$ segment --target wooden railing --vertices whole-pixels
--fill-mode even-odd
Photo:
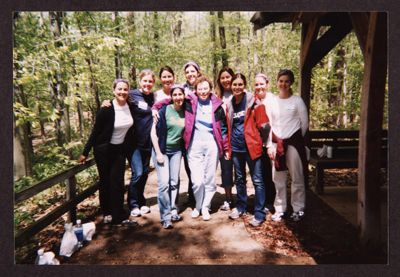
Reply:
[[[17,204],[30,198],[45,190],[50,188],[58,184],[66,182],[66,201],[46,215],[24,229],[22,230],[16,230],[15,239],[15,245],[16,247],[20,246],[31,237],[45,228],[67,212],[69,213],[69,221],[75,222],[76,218],[76,208],[78,204],[93,194],[98,190],[99,185],[98,181],[80,193],[76,195],[76,174],[94,165],[95,163],[94,159],[90,159],[84,164],[77,165],[71,168],[49,178],[19,192],[15,193],[15,200],[14,204]]]

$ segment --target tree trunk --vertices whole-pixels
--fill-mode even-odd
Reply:
[[[26,159],[25,151],[24,151],[23,147],[23,143],[21,139],[21,135],[15,124],[15,121],[13,121],[13,162],[14,176],[14,180],[17,180],[26,175],[30,175],[31,174],[27,174]]]
[[[129,43],[129,50],[131,54],[130,56],[129,73],[129,81],[132,89],[136,89],[137,87],[136,75],[135,56],[134,52],[135,53],[136,52],[135,47],[135,41],[136,35],[135,37],[136,31],[135,16],[133,12],[129,12],[127,16],[127,18],[128,26],[127,26],[129,34],[131,34],[133,37],[129,40],[128,45]]]
[[[210,14],[210,20],[211,18],[210,25],[210,35],[213,47],[212,54],[212,62],[213,66],[212,69],[214,81],[214,84],[216,84],[217,80],[217,74],[218,56],[217,52],[216,33],[215,14],[215,12],[211,11]]]
[[[26,122],[20,126],[16,126],[14,120],[13,122],[14,159],[14,178],[19,178],[25,175],[27,176],[31,176],[33,172],[33,160],[34,154],[33,150],[31,130],[31,126],[30,122]],[[24,107],[28,107],[28,103],[27,98],[24,92],[24,88],[20,85],[14,85],[14,101],[21,103]],[[13,67],[15,74],[15,78],[20,80],[21,76],[20,72],[21,68],[18,62],[14,62]],[[13,18],[13,23],[14,31],[17,27],[17,22],[19,17],[19,13],[15,12]],[[24,58],[17,55],[14,61],[19,61]],[[18,47],[14,36],[13,43],[14,41],[14,47]]]
[[[226,40],[224,22],[223,13],[222,11],[218,11],[217,13],[218,17],[219,33],[220,43],[222,51],[221,56],[222,65],[224,66],[228,66],[228,56],[226,48]]]
[[[122,66],[119,48],[118,46],[115,46],[114,60],[115,64],[115,73],[116,79],[121,78],[122,78]],[[117,37],[119,37],[120,33],[120,19],[119,15],[117,11],[115,11],[114,14],[114,21]]]
[[[56,120],[57,136],[57,143],[61,148],[65,142],[71,142],[71,131],[69,113],[69,106],[65,105],[64,101],[68,94],[68,87],[65,81],[65,73],[66,63],[64,55],[60,55],[59,68],[53,73],[52,80],[52,87],[57,110],[59,111],[60,115],[59,119]],[[49,12],[50,20],[50,28],[53,34],[54,38],[54,44],[56,48],[60,48],[64,46],[61,39],[64,12]]]
[[[236,55],[235,64],[239,66],[241,63],[241,55],[240,57],[241,49],[241,31],[240,26],[239,24],[236,28],[236,46],[237,50]],[[240,12],[237,13],[238,18],[238,22],[240,22]]]
[[[341,46],[337,51],[336,55],[336,59],[334,67],[334,79],[336,80],[336,84],[332,89],[331,98],[330,96],[329,103],[332,105],[339,111],[341,106],[342,108],[342,95],[344,79],[344,73],[345,53],[345,49]],[[337,113],[335,118],[334,119],[335,125],[340,127],[341,123],[341,113]]]
[[[95,73],[92,66],[94,63],[92,55],[90,54],[91,50],[91,48],[87,46],[85,46],[86,54],[85,60],[88,66],[90,74],[90,90],[95,99],[95,101],[96,107],[90,107],[91,110],[94,111],[94,115],[92,112],[92,117],[94,118],[97,112],[100,108],[101,104],[100,105],[99,91],[96,80]],[[78,28],[82,36],[85,36],[86,34],[79,19],[80,18],[77,18],[77,22]]]

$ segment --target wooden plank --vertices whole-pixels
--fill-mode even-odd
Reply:
[[[383,113],[384,99],[387,70],[387,20],[386,13],[376,12],[372,12],[370,16],[366,49],[361,105],[360,143],[359,147],[358,166],[359,171],[358,178],[358,225],[360,232],[360,242],[370,251],[375,251],[380,248],[381,238],[381,221],[379,189],[380,183],[379,169],[380,161],[380,155],[377,155],[381,147],[381,136]]]
[[[28,188],[16,193],[14,198],[16,204],[27,199],[53,186],[62,182],[67,179],[88,168],[95,164],[94,159],[90,159],[84,164],[77,165],[71,168],[49,178],[36,184],[35,184]]]
[[[22,246],[24,242],[45,228],[56,220],[71,209],[97,191],[99,187],[99,181],[92,186],[88,188],[75,197],[75,198],[68,201],[63,204],[55,209],[45,216],[41,218],[34,223],[28,227],[17,233],[15,239],[15,243],[16,247]]]

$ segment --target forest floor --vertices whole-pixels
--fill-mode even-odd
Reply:
[[[270,214],[262,226],[255,228],[249,225],[253,208],[254,190],[248,177],[249,214],[234,221],[228,218],[229,212],[217,210],[224,200],[224,190],[218,186],[212,205],[211,220],[206,222],[200,217],[194,220],[190,216],[192,209],[181,204],[180,209],[183,220],[174,224],[174,229],[164,230],[160,223],[157,201],[156,171],[150,172],[146,193],[147,202],[152,212],[135,219],[140,225],[135,227],[112,226],[103,224],[96,215],[97,209],[97,195],[80,204],[79,212],[86,217],[86,221],[96,221],[96,234],[91,242],[87,244],[70,258],[58,257],[62,264],[105,264],[109,265],[148,264],[297,264],[307,265],[322,264],[387,263],[387,255],[384,251],[368,257],[358,243],[358,235],[354,220],[355,203],[350,202],[354,197],[354,185],[357,181],[357,174],[355,170],[333,170],[326,173],[327,192],[320,198],[310,190],[307,191],[307,205],[306,216],[301,222],[293,222],[288,219],[282,222],[274,222],[270,220]],[[36,236],[33,240],[36,244],[39,240],[42,246],[58,254],[63,228],[63,218],[58,223],[54,223]],[[31,245],[16,251],[16,263],[33,263],[35,256]],[[182,167],[180,203],[186,202],[187,177]],[[386,224],[384,224],[383,231],[387,230]],[[334,209],[341,210],[342,215]]]

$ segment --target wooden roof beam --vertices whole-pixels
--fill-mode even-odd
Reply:
[[[306,56],[307,60],[304,61],[304,63],[309,63],[310,66],[313,67],[328,53],[352,30],[352,25],[349,18],[348,20],[339,25],[334,25],[318,39],[312,43],[310,51],[313,54]]]
[[[353,12],[349,14],[351,15],[350,16],[353,28],[357,37],[361,50],[365,60],[365,51],[367,39],[369,22],[369,13],[365,12]]]

